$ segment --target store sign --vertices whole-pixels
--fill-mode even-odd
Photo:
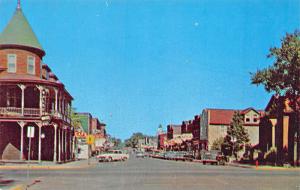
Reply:
[[[191,140],[193,137],[192,133],[185,133],[187,134],[174,135],[173,138],[176,139],[182,139],[183,141],[187,140]]]
[[[84,132],[75,132],[75,137],[78,138],[86,138],[87,136],[88,135]]]
[[[86,139],[87,144],[91,145],[94,144],[95,140],[95,137],[92,135],[88,135]]]
[[[34,138],[34,127],[32,126],[28,126],[27,129],[27,137],[30,138]]]

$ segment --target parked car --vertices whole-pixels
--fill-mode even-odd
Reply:
[[[170,151],[166,152],[165,151],[164,158],[167,160],[175,160],[176,156],[176,152]]]
[[[161,152],[157,152],[159,153],[155,153],[153,156],[152,154],[152,158],[165,159],[165,153]]]
[[[188,153],[184,155],[185,162],[186,161],[193,161],[195,158],[196,157],[192,154]]]
[[[204,153],[202,160],[203,165],[208,164],[215,165],[213,164],[218,165],[225,165],[225,157],[223,155],[218,152],[208,152]]]
[[[97,157],[96,155],[96,159],[100,162],[104,162],[107,161],[105,162],[120,161],[124,161],[128,159],[129,159],[129,154],[125,153],[120,150],[113,150],[106,152],[98,155]]]
[[[145,153],[141,151],[137,151],[135,156],[137,157],[135,158],[145,158],[146,157]]]
[[[185,158],[186,152],[176,152],[174,158],[174,160],[179,161],[180,160],[181,161],[185,161],[186,159]]]

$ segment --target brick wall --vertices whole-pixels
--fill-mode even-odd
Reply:
[[[17,61],[16,74],[28,74],[27,71],[27,57],[30,56],[34,56],[35,58],[35,76],[40,77],[41,71],[41,61],[40,57],[33,53],[25,50],[13,49],[3,49],[5,50],[0,50],[0,68],[7,68],[7,55],[10,54],[16,54],[17,56]],[[0,72],[0,76],[8,73],[5,71],[2,72]]]

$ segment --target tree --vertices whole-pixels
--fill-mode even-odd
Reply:
[[[213,143],[211,149],[214,150],[221,150],[221,145],[223,144],[224,140],[224,138],[222,137],[220,137],[216,139]]]
[[[249,142],[249,136],[246,130],[243,126],[243,116],[237,111],[235,111],[232,120],[228,129],[227,130],[227,134],[222,145],[222,149],[225,155],[230,155],[228,156],[234,155],[237,160],[237,153],[241,150],[242,150],[245,145]],[[230,150],[231,152],[231,153],[229,152]]]
[[[133,133],[131,137],[130,138],[125,140],[125,146],[128,147],[137,148],[138,142],[138,140],[143,138],[146,136],[139,132],[136,133]]]
[[[76,131],[82,127],[81,121],[79,116],[80,115],[76,114],[76,110],[75,108],[71,108],[71,125],[74,127],[75,131]]]
[[[122,142],[121,139],[115,137],[111,137],[110,139],[110,143],[111,141],[114,145],[114,147],[119,148],[123,147],[122,146]]]
[[[289,105],[294,111],[296,115],[294,123],[295,123],[295,134],[297,137],[299,140],[300,131],[300,108],[300,103],[299,99],[300,93],[300,32],[296,30],[293,34],[287,34],[281,41],[281,47],[277,48],[277,47],[270,48],[270,52],[267,57],[274,59],[273,65],[265,69],[259,70],[255,73],[251,73],[251,78],[252,84],[259,85],[263,85],[267,92],[273,92],[277,95],[283,96],[289,99],[290,102]],[[299,161],[300,149],[300,145],[298,140],[297,160]]]

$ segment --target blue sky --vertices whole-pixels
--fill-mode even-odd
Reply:
[[[72,105],[82,112],[90,112],[94,116],[107,123],[107,129],[109,133],[123,139],[127,138],[134,132],[140,131],[144,133],[154,135],[159,124],[180,123],[184,120],[192,119],[196,114],[200,114],[204,108],[226,108],[243,109],[249,107],[264,109],[271,95],[266,93],[262,87],[257,87],[250,84],[250,73],[267,66],[272,63],[266,56],[270,47],[280,45],[280,40],[287,32],[291,32],[300,27],[300,1],[276,0],[269,1],[259,0],[208,0],[204,1],[198,0],[126,0],[22,0],[22,8],[46,53],[44,60],[58,76],[75,99]],[[2,31],[11,17],[15,9],[17,0],[0,0],[0,30]]]

